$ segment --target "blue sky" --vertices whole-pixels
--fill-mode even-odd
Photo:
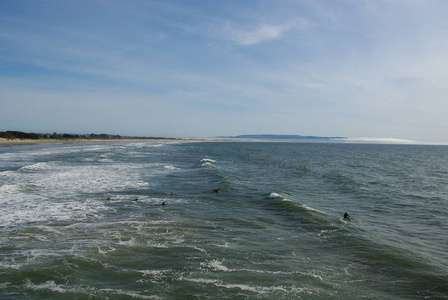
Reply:
[[[13,130],[32,132],[106,133],[125,135],[187,137],[205,137],[246,134],[290,134],[363,138],[392,138],[428,142],[448,142],[448,0],[309,0],[149,1],[81,0],[71,1],[49,0],[0,0],[0,131]]]

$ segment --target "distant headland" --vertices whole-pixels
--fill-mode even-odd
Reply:
[[[227,136],[222,136],[217,138],[237,139],[258,140],[274,140],[279,141],[281,140],[288,141],[342,141],[348,138],[344,137],[325,137],[313,136],[291,135],[285,135],[265,134],[262,134],[258,135],[249,135]]]

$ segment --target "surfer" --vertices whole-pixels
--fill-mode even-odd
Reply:
[[[345,218],[343,219],[350,220],[350,217],[346,211],[343,216]]]
[[[109,198],[111,197],[107,198],[107,200],[111,201],[115,199],[113,198]]]
[[[221,189],[222,188],[217,188],[219,189],[213,189],[212,192],[215,193],[220,193]]]
[[[165,202],[164,202],[160,205],[165,206]]]
[[[137,198],[133,200],[131,201],[138,201],[140,199]]]

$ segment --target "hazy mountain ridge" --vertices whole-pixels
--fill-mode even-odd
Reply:
[[[222,136],[218,138],[248,139],[270,140],[337,140],[346,139],[346,137],[327,137],[313,136],[291,135],[286,135],[266,134],[262,134],[258,135],[249,135],[227,136]]]

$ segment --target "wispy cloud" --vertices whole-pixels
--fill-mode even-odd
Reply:
[[[229,21],[225,22],[218,31],[218,35],[222,38],[233,42],[238,45],[245,46],[250,46],[282,38],[287,32],[294,30],[305,30],[308,26],[308,22],[304,19],[298,19],[290,21],[284,22],[277,24],[260,21],[248,24],[241,24]]]
[[[239,45],[247,46],[256,44],[275,39],[280,37],[286,31],[291,28],[288,26],[278,26],[267,24],[256,24],[255,28],[247,29],[242,29],[234,24],[228,24],[224,30],[227,34],[228,37]]]

